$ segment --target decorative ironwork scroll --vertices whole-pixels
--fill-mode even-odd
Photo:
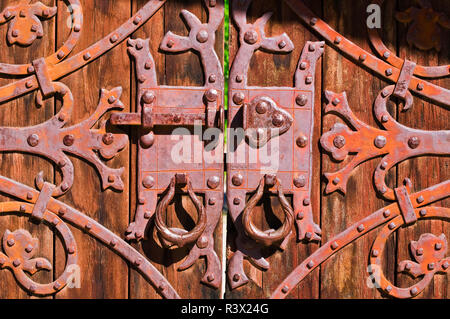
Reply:
[[[447,273],[449,265],[449,258],[445,257],[447,250],[447,241],[444,235],[424,234],[416,241],[411,242],[411,251],[415,261],[403,261],[399,263],[398,270],[422,279],[409,288],[398,288],[387,280],[381,268],[381,257],[387,238],[401,226],[414,224],[420,219],[433,219],[450,220],[450,209],[442,207],[426,207],[427,205],[450,196],[450,180],[446,181],[413,194],[409,193],[413,182],[406,178],[403,186],[392,189],[385,184],[386,171],[408,158],[427,155],[449,155],[450,130],[426,131],[409,128],[397,122],[387,111],[387,103],[393,96],[404,101],[403,111],[408,110],[412,106],[413,100],[412,92],[446,108],[450,107],[450,91],[415,77],[434,78],[449,75],[449,66],[426,67],[417,65],[411,61],[400,59],[387,49],[380,39],[376,29],[369,30],[369,38],[378,54],[382,57],[384,62],[360,48],[338,33],[309,10],[301,0],[285,0],[308,27],[319,34],[328,44],[360,65],[370,69],[394,85],[387,86],[379,94],[374,104],[374,115],[384,129],[374,128],[356,118],[347,102],[346,93],[325,92],[326,103],[324,112],[336,114],[344,120],[346,124],[338,123],[321,137],[320,144],[336,161],[343,161],[349,153],[357,154],[338,172],[324,174],[328,181],[325,192],[329,193],[339,190],[345,193],[348,179],[353,169],[366,160],[383,156],[374,173],[374,182],[376,190],[384,199],[395,202],[363,219],[328,241],[292,271],[276,289],[270,298],[284,298],[313,270],[345,246],[377,227],[384,226],[373,245],[370,255],[371,273],[377,272],[374,285],[387,294],[397,298],[410,298],[419,295],[431,281],[435,273]],[[427,1],[421,1],[423,9],[432,12]],[[409,14],[424,14],[410,9]],[[443,14],[438,16],[441,22],[445,21]],[[418,44],[424,49],[430,48]],[[383,0],[377,2],[382,5]],[[404,14],[399,18],[405,18]]]

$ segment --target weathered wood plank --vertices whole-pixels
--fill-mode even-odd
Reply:
[[[409,160],[399,165],[398,183],[406,177],[410,178],[413,184],[412,192],[421,190],[450,178],[450,159],[446,157],[422,157]],[[425,101],[415,97],[414,104],[408,112],[399,112],[399,122],[407,126],[427,130],[449,130],[449,111]],[[439,54],[436,50],[422,51],[407,45],[406,38],[407,26],[399,24],[399,57],[406,57],[418,64],[436,66],[450,64],[450,45],[448,41],[449,31],[441,28],[443,32],[441,40],[443,46]],[[419,221],[416,225],[398,230],[398,254],[397,261],[412,260],[409,245],[412,240],[417,241],[422,233],[431,233],[437,236],[443,233],[450,239],[450,228],[448,222],[434,220],[432,221]],[[449,275],[435,275],[433,282],[416,298],[439,298],[448,299]],[[437,12],[442,12],[450,17],[450,3],[441,1],[431,1],[432,9]],[[401,287],[408,287],[417,281],[404,274],[396,274],[397,285]],[[409,1],[400,0],[398,11],[404,11],[414,4]],[[449,89],[450,85],[449,77],[432,82]],[[450,199],[432,204],[434,206],[449,207]]]
[[[8,24],[0,25],[0,54],[2,62],[6,63],[17,64],[31,63],[34,59],[49,55],[54,52],[56,17],[42,22],[44,34],[43,39],[37,39],[30,47],[11,46],[7,44],[6,37]],[[35,103],[35,92],[0,106],[0,126],[23,127],[39,124],[50,118],[54,113],[54,106],[53,99],[47,100],[42,108],[36,108]],[[0,155],[0,174],[34,187],[34,178],[40,171],[44,171],[44,175],[51,183],[53,176],[53,167],[51,163],[40,157],[34,155],[9,153]],[[39,225],[29,222],[28,218],[5,215],[1,217],[0,228],[0,233],[2,237],[6,229],[13,231],[23,228],[39,239],[39,246],[36,256],[45,257],[53,264],[53,232],[43,224]],[[27,293],[19,287],[12,274],[4,269],[0,274],[1,289],[0,294],[0,299],[13,298],[29,298]],[[53,272],[41,271],[31,277],[38,282],[53,282]],[[0,5],[0,11],[11,5],[18,4],[13,0],[1,0]],[[6,85],[15,80],[11,77],[0,78],[0,85]],[[46,5],[51,6],[55,4],[54,0],[41,1]],[[1,195],[0,201],[14,200]]]
[[[129,220],[129,187],[128,183],[129,159],[129,151],[127,147],[120,153],[106,164],[111,167],[126,167],[122,176],[125,186],[124,192],[115,192],[111,190],[102,191],[99,177],[92,166],[83,161],[72,157],[75,169],[75,178],[73,187],[61,200],[86,214],[117,234],[123,235]],[[78,263],[81,270],[81,289],[66,289],[58,294],[56,298],[128,298],[128,265],[117,255],[82,231],[72,228],[78,246],[79,258]],[[95,109],[99,100],[99,93],[102,88],[110,89],[120,86],[124,89],[120,100],[125,104],[125,112],[129,111],[130,91],[130,72],[129,61],[126,51],[126,42],[122,44],[99,59],[93,62],[81,70],[70,75],[62,81],[71,89],[75,100],[75,106],[71,123],[76,123],[88,117]],[[86,1],[81,1],[84,15],[84,23],[80,40],[74,52],[79,52],[105,36],[125,22],[130,17],[131,5],[129,1],[118,0],[108,1]],[[68,11],[63,2],[58,2],[58,45],[64,41],[67,34]],[[63,270],[65,259],[65,253],[58,240],[55,254],[59,271]]]
[[[322,218],[323,244],[330,238],[343,231],[358,221],[385,205],[376,195],[372,181],[373,172],[377,164],[377,159],[363,164],[354,171],[348,183],[345,198],[340,192],[322,196]],[[377,290],[366,286],[368,255],[377,230],[354,242],[321,266],[321,287],[320,292],[321,298],[379,298],[380,294]],[[386,84],[363,69],[351,62],[327,45],[324,55],[323,81],[324,85],[323,90],[338,92],[346,91],[349,105],[356,116],[361,120],[372,126],[377,127],[372,111],[372,105],[378,93]],[[370,51],[367,37],[366,24],[366,9],[364,2],[325,0],[323,19],[340,33],[364,49]],[[392,274],[395,267],[395,249],[394,241],[387,243],[385,261],[388,268],[387,274]],[[391,47],[395,44],[395,30],[392,26],[391,15],[387,15],[383,25],[384,35]],[[328,155],[324,154],[322,158],[322,172],[333,172],[344,166],[348,159],[342,163],[334,163]],[[323,132],[328,131],[336,122],[340,122],[336,116],[328,115],[323,118]],[[387,182],[389,186],[395,186],[395,168],[388,175]],[[385,7],[386,13],[393,8]],[[389,6],[394,4],[390,1]]]

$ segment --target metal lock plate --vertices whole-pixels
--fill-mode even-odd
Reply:
[[[223,1],[216,1],[213,6],[206,0],[206,6],[210,13],[209,22],[203,25],[198,18],[188,11],[181,12],[190,30],[189,37],[181,37],[169,31],[162,41],[160,48],[166,52],[182,52],[192,49],[200,54],[205,76],[205,85],[201,87],[181,87],[161,86],[157,85],[154,60],[150,53],[149,44],[150,39],[129,39],[128,44],[128,52],[135,59],[137,81],[137,103],[139,111],[135,113],[116,113],[111,116],[111,123],[118,125],[138,125],[139,129],[137,186],[138,190],[138,200],[134,222],[130,224],[127,230],[127,239],[140,241],[144,237],[149,220],[154,216],[156,229],[162,244],[167,248],[174,245],[180,246],[195,243],[185,261],[180,265],[179,270],[188,269],[200,256],[206,256],[207,270],[201,281],[217,289],[221,282],[221,268],[220,261],[214,249],[214,239],[213,234],[222,213],[224,168],[223,161],[223,125],[224,121],[223,92],[224,84],[222,66],[214,50],[215,34],[223,19],[224,12]],[[176,193],[188,194],[196,207],[199,215],[196,227],[189,232],[183,229],[167,227],[162,216]]]
[[[252,25],[247,23],[246,12],[251,1],[235,1],[233,7],[233,17],[240,31],[240,47],[233,64],[230,75],[230,106],[228,119],[230,131],[228,139],[227,170],[228,174],[227,191],[229,211],[237,232],[236,251],[229,261],[228,277],[231,288],[236,288],[245,284],[248,280],[243,270],[243,259],[247,258],[258,267],[267,270],[270,264],[262,257],[261,248],[268,245],[274,245],[283,249],[290,237],[295,215],[299,240],[320,240],[320,228],[313,221],[310,199],[311,183],[313,117],[314,111],[314,82],[316,62],[323,53],[324,42],[307,42],[301,56],[295,76],[295,87],[251,87],[247,85],[247,77],[250,60],[254,52],[261,48],[274,53],[288,53],[294,49],[294,45],[286,34],[267,39],[264,34],[264,26],[271,14],[266,14]],[[274,193],[278,195],[286,216],[283,226],[277,231],[264,231],[256,229],[251,222],[251,209],[262,196],[269,196]],[[286,199],[286,195],[292,195],[292,208]],[[257,191],[255,195],[246,203],[246,196]]]

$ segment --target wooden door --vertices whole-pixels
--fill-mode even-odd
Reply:
[[[443,1],[381,0],[366,1],[310,0],[165,0],[44,0],[42,5],[30,1],[0,0],[0,194],[0,233],[3,239],[0,254],[0,298],[94,298],[148,299],[171,298],[208,299],[285,298],[302,299],[361,298],[448,298],[449,185],[449,32],[450,6]],[[255,150],[280,142],[282,170],[267,172],[248,167],[249,158],[233,167],[229,149],[232,130],[263,123],[265,129],[283,126],[292,117],[292,124]],[[200,142],[200,151],[214,153],[221,161],[210,164],[202,156],[200,162],[177,165],[169,158],[173,149],[171,132],[183,127],[189,145]],[[260,237],[270,237],[289,223],[289,227],[281,240],[261,244],[241,220],[251,202],[247,222],[261,230]],[[203,131],[218,128],[219,138],[212,151]],[[267,111],[275,118],[257,123],[254,119]],[[261,198],[256,201],[258,183],[275,183],[261,188]],[[237,142],[250,149],[247,135]],[[195,130],[194,119],[201,121],[199,136]],[[382,28],[368,28],[368,21],[376,25],[378,18]],[[284,196],[278,196],[276,187],[282,186]],[[283,125],[278,125],[275,116],[281,114]],[[173,190],[175,196],[163,205]]]

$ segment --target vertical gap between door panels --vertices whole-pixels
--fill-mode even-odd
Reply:
[[[323,157],[321,152],[319,152],[320,169],[319,174],[319,181],[318,185],[319,195],[319,218],[318,223],[321,230],[323,225],[322,222],[322,207],[323,201],[322,203],[323,198],[322,197],[321,184],[320,180],[323,175]],[[325,77],[324,68],[325,64],[324,63],[324,55],[322,55],[321,62],[321,72],[320,95],[320,105],[315,106],[322,110],[322,102],[323,104],[322,97],[322,93],[324,85],[324,75]],[[318,299],[321,299],[322,277],[322,268],[323,262],[319,268],[318,296]],[[320,117],[320,137],[323,133],[323,121],[322,112],[320,111],[321,116]],[[321,10],[321,15],[324,19],[324,7],[325,5],[324,0],[320,0],[322,1]],[[318,244],[320,245],[323,243],[321,242]]]
[[[55,273],[56,265],[56,241],[57,237],[55,232],[52,233],[53,241],[53,248],[52,252],[53,256],[53,269],[52,280],[55,281],[56,279],[56,271]],[[54,36],[54,51],[56,52],[58,49],[58,18],[56,18],[55,21],[53,30]],[[56,166],[57,165],[53,164],[53,184],[56,184]],[[57,108],[57,102],[55,97],[53,100],[53,114],[56,114]],[[55,0],[55,4],[58,8],[59,7],[58,2]],[[56,299],[56,294],[51,297],[51,299]]]
[[[131,221],[132,215],[132,199],[131,195],[132,195],[131,189],[132,185],[132,171],[133,167],[132,156],[133,148],[132,137],[129,137],[129,151],[128,156],[129,162],[128,164],[129,168],[128,181],[129,179],[128,200],[128,223],[132,222]],[[130,112],[133,112],[133,71],[131,59],[130,58],[129,69],[129,76],[130,86],[129,84],[130,89],[129,98]],[[131,271],[129,263],[128,266],[128,277],[127,298],[131,300]],[[133,16],[134,0],[130,0],[130,18]]]

